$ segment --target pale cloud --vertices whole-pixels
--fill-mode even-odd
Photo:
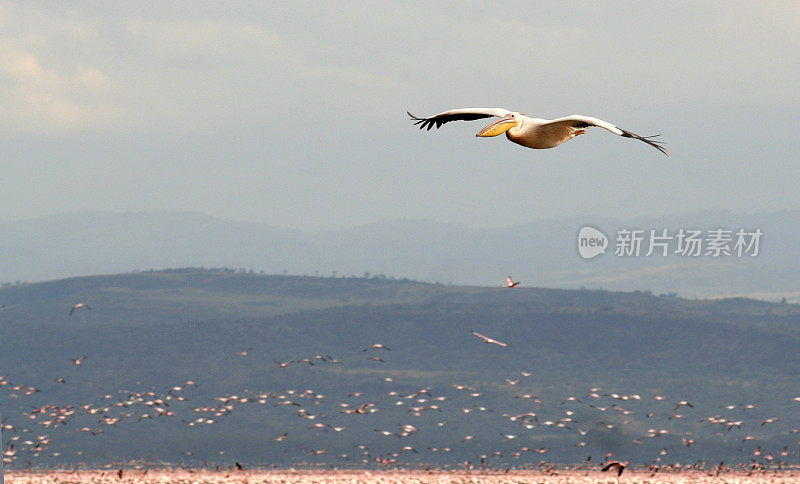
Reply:
[[[97,101],[97,96],[106,93],[114,86],[109,77],[97,68],[78,66],[71,72],[61,72],[53,68],[43,66],[37,55],[12,41],[1,39],[0,44],[0,108],[4,125],[28,131],[56,131],[82,128],[108,122],[117,118],[118,109],[112,105]]]
[[[0,25],[9,26],[14,25],[14,29],[6,28],[0,35],[0,111],[4,128],[36,132],[48,132],[90,128],[100,125],[105,125],[119,118],[119,108],[113,101],[114,82],[101,68],[80,63],[79,55],[69,59],[60,58],[52,54],[64,37],[91,41],[94,37],[93,30],[83,23],[53,17],[42,11],[22,11],[7,4],[0,4]],[[32,17],[37,18],[38,22],[21,22]],[[19,24],[26,24],[26,28],[20,29]]]
[[[44,72],[36,56],[32,54],[14,46],[12,42],[0,42],[0,69],[6,75],[15,80],[22,82],[40,77]]]
[[[113,83],[108,75],[96,68],[90,67],[78,66],[78,71],[75,78],[77,85],[87,89],[95,90],[108,89],[113,88]]]

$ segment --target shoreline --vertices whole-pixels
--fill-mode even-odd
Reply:
[[[796,469],[756,471],[742,470],[731,470],[722,472],[695,470],[677,470],[653,472],[646,469],[626,471],[620,476],[613,472],[604,473],[597,469],[571,470],[387,470],[316,470],[312,469],[294,470],[215,470],[199,469],[148,469],[144,470],[122,469],[90,470],[5,470],[5,483],[116,483],[125,482],[148,483],[355,483],[472,483],[476,484],[534,482],[558,484],[581,483],[633,482],[640,483],[730,483],[734,482],[773,483],[800,482],[800,470]]]

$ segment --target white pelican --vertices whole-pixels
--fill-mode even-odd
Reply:
[[[438,129],[442,124],[454,121],[469,121],[483,118],[496,117],[501,118],[482,130],[475,136],[482,137],[497,136],[505,132],[508,140],[529,148],[540,149],[552,148],[586,132],[589,127],[596,126],[601,127],[619,136],[641,140],[669,157],[669,152],[657,141],[651,139],[657,136],[641,136],[622,129],[608,122],[592,117],[581,115],[573,115],[551,120],[530,117],[501,108],[462,108],[449,110],[426,118],[420,118],[408,113],[420,128],[429,130],[434,126]]]

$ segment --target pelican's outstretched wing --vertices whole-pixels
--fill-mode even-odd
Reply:
[[[580,115],[572,115],[551,120],[541,126],[546,129],[555,129],[562,128],[565,130],[586,128],[594,126],[600,127],[620,136],[641,140],[649,145],[654,147],[669,157],[667,149],[662,146],[663,142],[655,141],[651,139],[660,135],[646,136],[641,136],[622,129],[610,123],[600,119],[592,117]]]
[[[512,112],[502,108],[461,108],[454,109],[425,118],[420,118],[415,116],[409,112],[407,112],[412,119],[416,121],[414,124],[419,125],[421,129],[425,128],[429,130],[435,125],[437,129],[443,124],[453,121],[469,121],[491,117],[503,117]]]

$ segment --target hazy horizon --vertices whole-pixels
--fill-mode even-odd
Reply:
[[[498,227],[468,227],[448,222],[420,219],[385,220],[337,230],[313,231],[219,218],[200,212],[81,212],[4,222],[0,231],[0,282],[49,280],[68,277],[185,267],[223,267],[244,268],[271,274],[361,276],[368,273],[441,284],[499,286],[509,274],[527,287],[582,288],[628,291],[643,290],[692,297],[719,297],[744,296],[775,301],[800,301],[796,280],[798,261],[793,255],[800,232],[800,210],[738,215],[730,211],[699,211],[660,217],[628,218],[595,216],[541,219]],[[689,257],[678,252],[677,235],[681,229],[702,231],[705,240],[718,228],[731,230],[727,254],[709,254],[706,240],[700,253]],[[648,255],[649,239],[643,236],[641,252],[627,257],[619,253],[621,230],[669,231],[669,251]],[[581,254],[577,243],[584,226],[600,230],[609,243],[605,254]],[[737,254],[733,234],[740,229],[750,233],[762,231],[756,256],[754,247]]]
[[[217,216],[206,212],[195,210],[96,210],[91,209],[59,212],[20,218],[2,217],[0,221],[11,222],[26,222],[57,218],[90,215],[106,216],[173,215],[182,214],[208,217],[225,222],[259,225],[271,228],[315,234],[343,231],[378,225],[397,223],[434,223],[466,229],[484,230],[510,228],[531,223],[585,219],[587,225],[598,219],[637,220],[652,219],[668,219],[686,217],[715,215],[751,217],[798,212],[800,209],[761,210],[755,211],[736,211],[724,208],[709,208],[693,210],[636,215],[590,213],[559,216],[547,216],[533,217],[510,223],[477,225],[423,217],[410,217],[380,218],[353,225],[331,228],[306,228],[289,225],[276,225],[242,218]]]

